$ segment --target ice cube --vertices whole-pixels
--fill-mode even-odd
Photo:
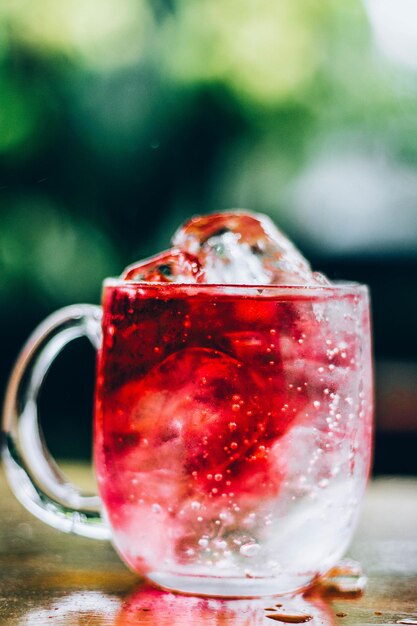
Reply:
[[[136,263],[129,266],[123,271],[121,278],[125,280],[136,281],[174,283],[194,283],[201,282],[203,274],[200,264],[197,258],[191,254],[177,249],[170,249],[155,256]]]
[[[280,284],[295,285],[315,284],[316,281],[309,264],[283,233],[279,231],[267,216],[242,211],[236,211],[193,218],[177,231],[172,240],[175,247],[197,257],[204,270],[204,282],[211,283],[256,284]]]

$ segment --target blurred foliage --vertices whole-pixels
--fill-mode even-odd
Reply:
[[[24,288],[26,282],[30,282],[31,286],[35,291],[43,293],[53,301],[58,303],[67,299],[88,299],[97,287],[96,266],[109,272],[112,268],[111,260],[113,252],[111,245],[101,232],[81,218],[76,221],[70,219],[69,215],[43,198],[30,197],[10,200],[9,210],[0,216],[0,250],[2,266],[15,283],[20,284]]]
[[[3,0],[0,7],[0,244],[1,294],[4,299],[19,286],[43,293],[52,306],[78,299],[96,298],[103,275],[119,272],[123,265],[169,244],[169,233],[189,214],[242,205],[271,214],[291,230],[291,188],[313,155],[331,145],[356,142],[366,151],[382,145],[396,160],[417,162],[417,99],[412,78],[383,62],[375,51],[363,7],[358,0],[299,0],[153,0]]]

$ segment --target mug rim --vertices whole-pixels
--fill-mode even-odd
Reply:
[[[293,296],[322,296],[326,297],[337,296],[363,296],[369,294],[369,289],[368,285],[352,281],[338,281],[329,284],[301,285],[241,284],[209,283],[178,283],[125,280],[117,277],[108,277],[103,280],[103,288],[124,288],[128,290],[139,290],[160,292],[167,296],[181,293],[185,295],[204,294],[209,294],[214,292],[219,295],[232,295],[264,297],[269,296],[283,296],[288,295]]]

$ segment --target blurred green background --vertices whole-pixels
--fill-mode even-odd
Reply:
[[[2,0],[0,7],[0,323],[1,343],[0,382],[2,392],[17,352],[32,328],[57,307],[79,301],[98,302],[103,277],[119,274],[124,266],[168,246],[170,235],[182,221],[193,214],[239,206],[267,213],[288,233],[317,268],[332,277],[369,282],[373,298],[377,384],[377,423],[376,472],[417,473],[417,146],[417,8],[407,0],[343,0]],[[49,375],[42,398],[42,417],[50,447],[59,457],[88,457],[91,444],[91,405],[94,359],[91,349],[81,341],[67,349]]]

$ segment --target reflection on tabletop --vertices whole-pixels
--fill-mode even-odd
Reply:
[[[46,607],[30,609],[18,622],[19,626],[32,626],[49,623],[73,626],[84,624],[99,626],[132,626],[140,624],[157,624],[161,626],[183,626],[187,624],[202,624],[244,626],[257,626],[263,624],[271,624],[275,621],[290,623],[303,623],[308,622],[313,626],[331,626],[337,623],[334,610],[330,600],[315,592],[305,595],[299,595],[292,597],[272,597],[253,599],[230,599],[203,598],[177,595],[154,589],[146,584],[138,588],[126,599],[96,591],[77,592],[59,596]]]
[[[347,613],[336,608],[333,604],[335,600],[351,601],[362,596],[366,582],[359,563],[346,559],[330,570],[327,576],[302,594],[247,599],[231,599],[187,596],[166,592],[152,587],[146,583],[140,585],[124,598],[112,593],[105,594],[98,591],[74,592],[70,594],[57,596],[47,607],[30,609],[18,622],[19,626],[30,626],[43,623],[53,618],[55,623],[72,625],[93,624],[97,625],[132,626],[139,624],[154,624],[176,626],[187,624],[232,624],[236,626],[253,626],[270,623],[274,621],[283,624],[300,624],[309,622],[314,626],[335,626],[338,618],[347,617]]]

